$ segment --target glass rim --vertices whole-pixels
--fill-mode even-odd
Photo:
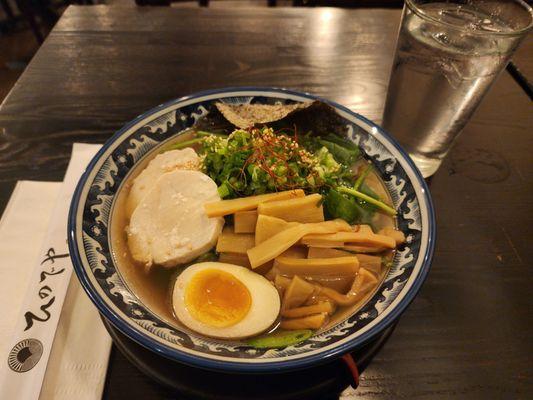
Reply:
[[[445,22],[427,14],[414,3],[414,0],[405,0],[405,6],[407,7],[420,17],[426,20],[458,30],[463,31],[468,34],[486,36],[501,36],[505,37],[514,36],[520,36],[529,31],[533,28],[533,8],[523,0],[511,0],[516,4],[520,6],[528,12],[530,16],[530,21],[528,25],[518,30],[514,30],[511,32],[486,31],[476,30],[466,30],[456,25]]]

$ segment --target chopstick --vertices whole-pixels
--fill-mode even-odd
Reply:
[[[511,60],[506,68],[509,73],[513,78],[529,97],[533,102],[533,86],[528,80],[525,76]]]

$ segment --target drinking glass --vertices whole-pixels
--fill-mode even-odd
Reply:
[[[510,57],[533,26],[533,13],[531,7],[522,0],[463,1],[455,0],[446,1],[406,0],[403,11],[382,126],[399,140],[426,178],[436,171],[455,140],[500,72],[504,69]]]

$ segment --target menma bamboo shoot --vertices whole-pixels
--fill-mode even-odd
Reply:
[[[218,217],[233,214],[237,212],[244,211],[253,210],[257,208],[259,204],[271,201],[282,200],[293,198],[304,197],[305,195],[304,191],[300,189],[285,191],[260,195],[220,201],[204,204],[204,208],[208,217]]]
[[[263,203],[258,206],[258,214],[267,215],[282,219],[288,222],[311,223],[324,221],[324,214],[321,202],[323,197],[319,194],[313,194],[304,197],[285,200],[273,201],[267,203]]]

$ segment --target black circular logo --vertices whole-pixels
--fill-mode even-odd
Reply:
[[[13,371],[21,373],[29,371],[37,364],[41,357],[43,352],[43,345],[38,339],[25,339],[19,342],[13,347],[8,356],[8,365]]]

